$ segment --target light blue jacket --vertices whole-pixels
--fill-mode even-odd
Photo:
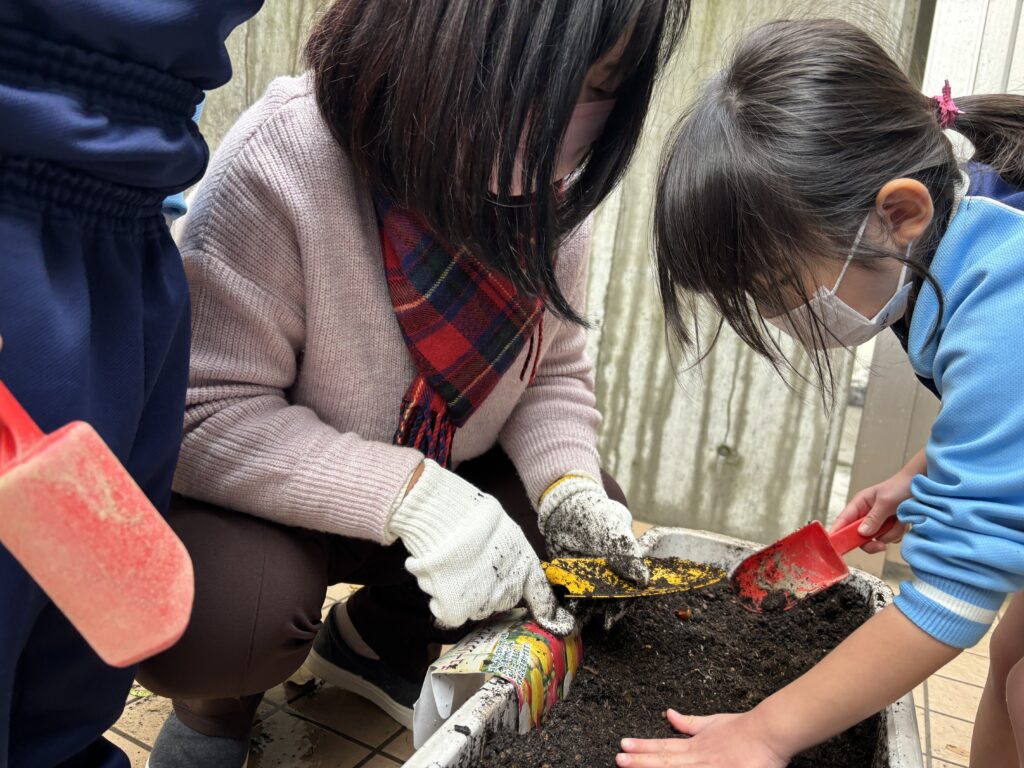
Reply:
[[[910,362],[920,376],[932,379],[943,403],[927,445],[927,476],[919,475],[912,481],[912,497],[899,507],[899,519],[914,526],[903,543],[903,554],[915,577],[903,584],[895,603],[911,621],[940,641],[955,647],[971,647],[984,636],[1007,594],[1024,589],[1024,209],[1024,193],[1010,187],[984,166],[974,166],[967,194],[934,255],[930,270],[941,287],[944,304],[941,313],[936,291],[925,282],[913,312],[907,345]]]
[[[186,213],[187,208],[184,191],[165,199],[162,209],[166,220],[169,224]],[[198,125],[202,112],[205,101],[205,97],[196,107],[193,117],[193,121]]]

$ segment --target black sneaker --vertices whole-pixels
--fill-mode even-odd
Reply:
[[[315,676],[344,690],[350,691],[374,704],[400,724],[409,729],[413,728],[413,707],[420,694],[420,685],[413,684],[392,670],[383,662],[363,657],[351,650],[342,638],[332,614],[339,607],[335,605],[331,609],[316,637],[306,663],[307,669]]]

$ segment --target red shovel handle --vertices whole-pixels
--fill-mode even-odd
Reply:
[[[34,443],[43,438],[44,434],[3,383],[0,380],[0,468],[14,460],[21,454],[25,453]]]
[[[861,535],[858,530],[864,519],[859,519],[828,535],[832,545],[839,554],[845,554],[870,541],[879,538],[892,529],[896,522],[896,517],[894,516],[885,520],[877,532],[870,536]]]

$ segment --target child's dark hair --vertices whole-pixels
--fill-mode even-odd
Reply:
[[[938,288],[923,262],[945,231],[960,173],[951,144],[940,127],[935,100],[922,94],[892,59],[866,32],[838,19],[771,22],[742,41],[729,66],[712,79],[678,127],[661,172],[655,219],[659,282],[668,325],[684,347],[696,346],[701,357],[696,329],[699,294],[707,297],[728,324],[746,344],[770,361],[777,371],[794,370],[763,318],[786,313],[786,286],[803,286],[809,263],[822,256],[844,261],[880,189],[892,178],[916,178],[930,191],[936,212],[926,234],[917,240],[907,262],[910,271]],[[974,159],[992,166],[1010,183],[1024,185],[1024,97],[1011,95],[961,96],[953,95],[961,111],[953,127],[976,145]],[[814,353],[815,370],[828,402],[835,386],[830,355]],[[853,257],[865,266],[893,252],[863,243]],[[831,335],[817,317],[803,345],[814,348]]]
[[[565,235],[575,229],[609,193],[623,173],[637,145],[656,79],[682,34],[690,10],[687,0],[335,0],[317,23],[305,48],[320,109],[331,131],[368,184],[404,206],[415,209],[444,239],[477,255],[562,316],[582,323],[554,279],[556,250]],[[609,79],[623,80],[612,95],[617,104],[579,171],[563,189],[541,183],[526,200],[509,195],[517,151],[525,132],[524,179],[552,179],[558,148],[589,68],[628,33],[629,44]],[[489,191],[496,160],[500,193]]]

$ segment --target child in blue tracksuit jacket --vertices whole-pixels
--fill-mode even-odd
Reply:
[[[189,297],[178,254],[161,213],[162,199],[183,189],[203,174],[209,153],[192,119],[204,89],[218,87],[231,76],[224,40],[232,28],[256,12],[263,0],[4,0],[0,8],[0,377],[46,432],[77,418],[92,423],[159,509],[166,507],[181,434],[189,350]],[[51,766],[128,766],[127,756],[101,737],[123,709],[134,671],[105,666],[8,552],[0,544],[0,766],[47,768]]]
[[[840,21],[788,21],[765,25],[742,42],[728,67],[713,78],[679,128],[661,177],[657,210],[658,271],[667,317],[684,344],[695,344],[696,301],[708,300],[744,341],[783,370],[789,350],[773,326],[796,338],[810,352],[827,397],[833,383],[829,348],[855,346],[894,325],[915,371],[943,402],[926,448],[896,476],[855,496],[837,525],[865,517],[860,530],[869,536],[898,509],[904,556],[914,572],[892,605],[867,622],[807,674],[745,713],[692,717],[670,712],[670,721],[691,740],[624,740],[617,765],[773,768],[898,699],[987,633],[1007,595],[1024,591],[1024,96],[998,95],[952,98],[948,86],[940,97],[925,98],[867,33]],[[1024,599],[1015,594],[992,639],[991,673],[977,714],[972,766],[1024,765]],[[961,132],[976,148],[973,161],[959,168],[944,128]]]

